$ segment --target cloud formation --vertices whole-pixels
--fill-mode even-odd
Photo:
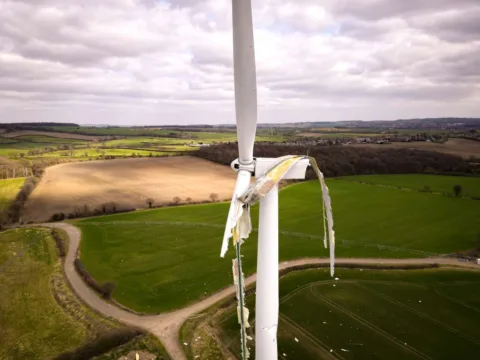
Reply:
[[[93,124],[165,124],[234,123],[231,16],[231,0],[90,0],[78,1],[52,0],[3,0],[0,4],[0,122],[31,121],[63,121]],[[480,116],[480,3],[476,0],[420,0],[413,2],[389,0],[342,1],[288,0],[253,0],[260,122],[368,119],[387,119],[436,116]]]

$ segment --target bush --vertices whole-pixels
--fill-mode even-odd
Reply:
[[[457,198],[458,197],[461,195],[463,189],[461,185],[454,185],[453,188],[454,194]]]
[[[101,285],[101,287],[103,292],[103,296],[108,299],[112,298],[111,297],[111,295],[116,287],[115,283],[111,282],[107,282]]]
[[[84,267],[79,258],[74,260],[74,266],[76,270],[83,279],[87,285],[97,292],[103,297],[110,300],[112,292],[115,288],[115,284],[110,282],[105,283],[101,285],[94,279]]]
[[[421,191],[424,192],[431,192],[431,187],[429,185],[425,185]]]
[[[60,221],[64,220],[66,216],[65,215],[63,212],[59,212],[61,213],[56,213],[51,216],[49,220],[51,222]]]
[[[136,337],[145,334],[145,331],[134,327],[124,327],[119,329],[113,330],[103,334],[86,344],[81,346],[74,350],[69,352],[66,352],[56,357],[55,360],[80,360],[89,359],[103,354],[113,349],[130,341]]]
[[[56,245],[59,252],[59,256],[62,258],[64,258],[65,257],[67,252],[66,247],[66,245],[62,238],[62,237],[57,229],[52,229],[51,232],[51,234],[54,240]]]
[[[19,222],[22,211],[28,198],[33,191],[35,187],[38,182],[38,179],[34,177],[30,177],[26,179],[24,184],[14,200],[6,212],[6,217],[2,220],[12,223]]]

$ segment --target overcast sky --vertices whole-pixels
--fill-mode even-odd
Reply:
[[[231,0],[0,0],[0,122],[47,121],[126,125],[165,124],[234,123],[231,17]],[[377,120],[420,117],[455,116],[480,117],[480,0],[253,0],[259,103],[259,121],[263,123],[341,120]]]

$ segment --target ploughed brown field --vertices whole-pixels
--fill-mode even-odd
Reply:
[[[98,139],[101,137],[95,136],[85,135],[68,133],[56,132],[39,131],[27,130],[20,130],[16,131],[10,132],[2,135],[7,138],[13,138],[23,136],[33,136],[31,135],[39,136],[43,136],[59,138],[72,139],[82,140],[89,141],[93,141]]]
[[[173,157],[125,159],[62,164],[47,168],[39,184],[29,198],[23,217],[23,221],[46,221],[55,213],[63,212],[66,216],[74,211],[75,207],[83,208],[86,204],[89,210],[93,210],[105,203],[114,202],[118,209],[147,208],[146,198],[154,198],[154,205],[164,204],[173,202],[174,197],[180,197],[183,203],[188,197],[193,202],[209,200],[212,193],[218,194],[218,200],[226,200],[231,198],[235,183],[236,175],[230,167],[219,165],[199,158],[187,156]]]
[[[353,144],[349,146],[361,147],[382,148],[406,148],[440,152],[467,158],[472,156],[475,157],[480,157],[480,141],[469,140],[465,139],[452,138],[443,144],[430,142],[394,142],[390,144]]]

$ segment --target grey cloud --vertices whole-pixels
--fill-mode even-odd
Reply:
[[[94,123],[138,121],[187,123],[204,122],[233,122],[233,85],[230,1],[172,0],[170,6],[159,0],[86,0],[79,2],[56,0],[0,0],[0,122],[20,119],[80,121],[83,117]],[[448,103],[453,115],[474,114],[474,101],[479,100],[479,52],[477,12],[472,1],[423,0],[419,2],[388,0],[343,1],[287,0],[254,0],[259,98],[262,120],[317,120],[319,116],[356,118],[357,113],[374,118],[389,113],[389,109],[396,106],[395,117],[407,117],[418,108],[418,116],[443,115]],[[325,6],[327,13],[318,12],[318,19],[297,6]],[[278,11],[285,4],[296,5],[294,13],[288,13],[288,6]]]
[[[381,0],[366,0],[358,1],[342,0],[340,1],[333,1],[329,2],[329,7],[333,13],[340,16],[344,15],[348,15],[362,19],[369,20],[377,20],[392,17],[402,17],[419,14],[426,14],[438,11],[442,11],[450,9],[463,8],[472,5],[478,5],[478,0],[419,0],[411,1],[407,0],[403,1]]]
[[[454,42],[463,42],[480,41],[480,3],[477,3],[477,6],[473,7],[467,7],[463,9],[458,9],[444,13],[435,14],[427,18],[421,17],[414,17],[410,22],[411,25],[443,40]]]

